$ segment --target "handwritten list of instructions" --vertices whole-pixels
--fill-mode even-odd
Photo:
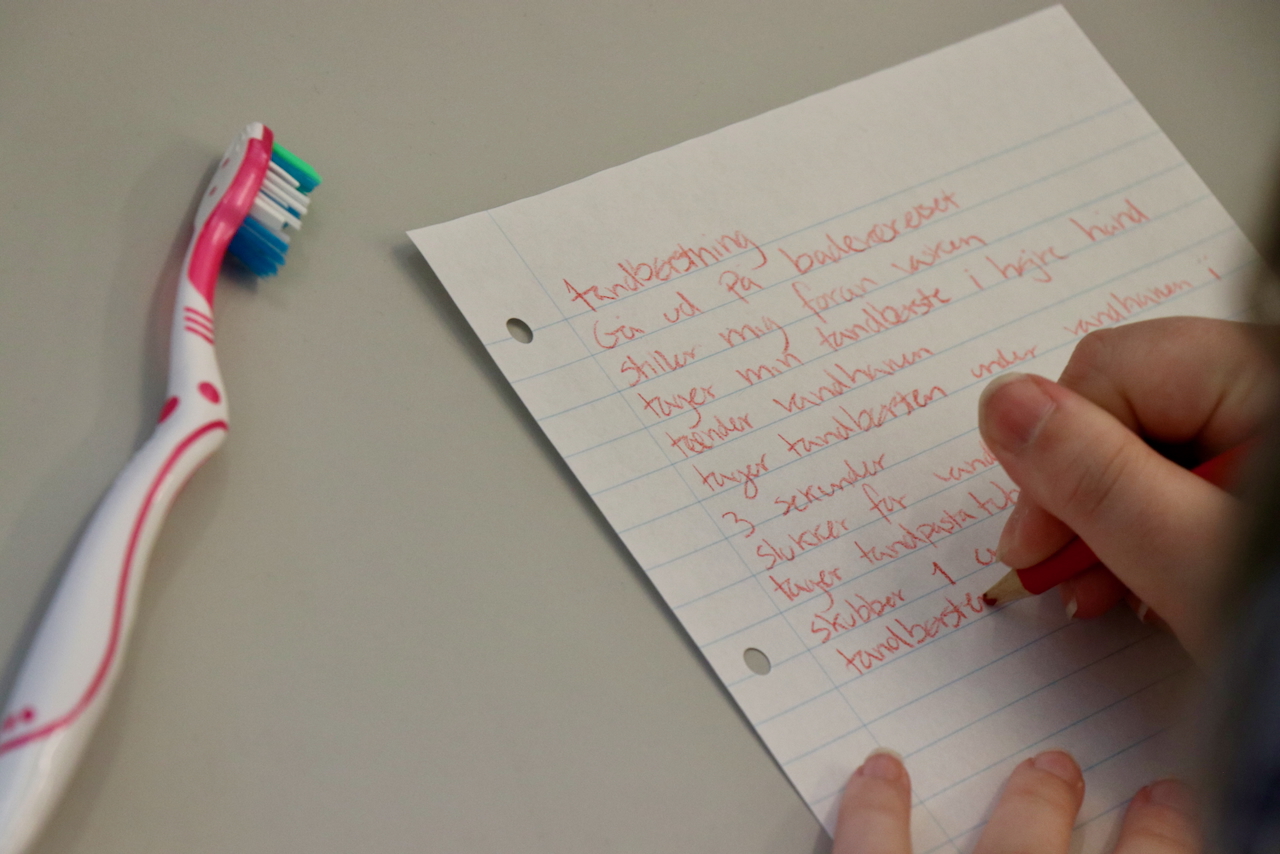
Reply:
[[[1075,624],[1054,601],[1027,600],[993,613],[979,595],[1005,572],[992,551],[1017,492],[976,431],[976,398],[990,378],[1012,368],[1055,377],[1083,334],[1125,322],[1177,313],[1232,317],[1256,256],[1227,214],[1063,9],[1054,8],[902,65],[538,196],[411,234],[510,382],[675,613],[820,821],[832,829],[843,782],[871,749],[883,745],[904,754],[915,786],[914,845],[921,852],[971,849],[1000,785],[1017,762],[1051,746],[1071,750],[1084,769],[1088,789],[1078,828],[1086,851],[1100,846],[1136,788],[1172,770],[1169,729],[1188,664],[1172,640],[1123,613]],[[527,344],[512,335],[513,318],[533,331]]]

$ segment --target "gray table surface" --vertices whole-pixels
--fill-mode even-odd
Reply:
[[[589,2],[217,2],[0,0],[0,662],[13,663],[29,624],[101,493],[147,432],[162,399],[173,280],[195,201],[213,161],[244,122],[262,119],[327,178],[281,276],[255,287],[225,275],[218,292],[218,344],[233,414],[231,441],[186,487],[157,545],[121,685],[39,852],[515,851],[524,852],[813,852],[830,844],[651,587],[506,384],[404,232],[525,197],[916,56],[1040,8],[1036,0],[824,0],[766,4],[679,0],[626,5]],[[1267,0],[1083,0],[1066,6],[1250,236],[1259,238],[1280,151],[1280,6]]]

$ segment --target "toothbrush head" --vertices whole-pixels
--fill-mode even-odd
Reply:
[[[291,234],[301,228],[301,218],[307,211],[310,201],[309,194],[322,180],[311,166],[278,143],[273,142],[271,156],[261,184],[242,223],[228,246],[228,251],[257,276],[273,276],[283,264],[291,242]]]
[[[258,276],[274,275],[283,263],[294,231],[298,230],[309,203],[308,193],[320,182],[319,176],[303,161],[276,144],[271,130],[257,121],[246,126],[228,148],[198,206],[194,224],[194,236],[186,264],[187,279],[211,307],[217,275],[225,253],[229,251]]]

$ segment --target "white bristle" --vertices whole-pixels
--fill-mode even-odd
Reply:
[[[269,163],[269,173],[278,176],[289,186],[295,188],[300,186],[300,182],[281,167],[272,159]]]
[[[270,224],[265,222],[252,211],[246,218],[245,222],[252,221],[256,223],[261,227],[266,229],[272,236],[288,245],[291,244],[291,239],[287,233],[271,227]]]
[[[275,221],[268,221],[259,216],[255,210],[251,209],[246,219],[252,219],[260,225],[265,228],[274,236],[287,244],[291,244],[291,237],[288,231],[280,228],[276,226]]]
[[[271,200],[273,203],[286,210],[292,206],[287,198],[279,191],[278,187],[268,185],[265,180],[259,191],[260,195]],[[300,209],[299,214],[306,214],[305,209]]]
[[[286,226],[299,229],[301,224],[299,220],[288,213],[270,199],[259,193],[254,200],[251,211],[252,215],[263,224],[278,231],[282,231]]]
[[[264,179],[261,189],[266,192],[286,206],[305,213],[309,204],[309,197],[275,179],[273,175],[267,174]]]
[[[260,224],[269,229],[272,234],[287,245],[291,244],[291,237],[289,231],[273,228],[269,224],[264,222],[256,216],[255,216],[251,210],[250,217]]]
[[[291,213],[282,205],[275,201],[265,194],[260,191],[257,198],[268,204],[282,216],[286,227],[292,228],[296,230],[301,228],[301,224],[300,218]]]
[[[309,196],[297,187],[296,182],[293,184],[286,182],[276,175],[269,172],[263,177],[268,181],[280,187],[290,198],[294,198],[305,204],[309,203]]]
[[[284,226],[283,212],[275,205],[266,200],[260,194],[255,197],[249,214],[266,226],[275,230],[280,230]]]

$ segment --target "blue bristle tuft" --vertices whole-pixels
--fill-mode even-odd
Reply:
[[[259,234],[266,230],[252,218],[247,218],[233,237],[227,249],[257,276],[270,276],[275,274],[284,262],[284,254]]]
[[[288,250],[289,244],[280,238],[251,215],[243,221],[241,228],[250,231],[254,237],[273,249],[280,255],[281,263],[283,263],[284,257]]]

